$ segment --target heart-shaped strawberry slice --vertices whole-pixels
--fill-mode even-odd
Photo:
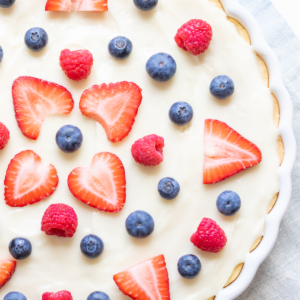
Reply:
[[[68,181],[68,185],[71,192],[76,198],[89,205],[100,210],[111,212],[118,212],[123,208],[126,198],[126,186],[125,171],[122,162],[116,155],[106,152],[96,154],[93,158],[91,165],[87,167],[80,167],[75,169],[69,174]]]
[[[48,114],[69,114],[72,110],[74,106],[74,102],[71,94],[67,89],[55,83],[32,77],[26,76],[21,76],[16,79],[13,84],[12,91],[15,114],[18,125],[24,136],[31,139],[36,140],[39,136],[43,121]]]
[[[108,139],[112,142],[122,141],[130,132],[142,100],[142,95],[140,87],[134,83],[130,82],[119,82],[117,83],[111,83],[108,85],[104,84],[100,85],[95,85],[83,93],[81,97],[79,106],[82,114],[96,121],[101,124],[105,131]]]
[[[59,181],[55,167],[52,165],[44,165],[40,157],[30,149],[19,153],[11,160],[7,170],[4,183],[5,187],[5,200],[7,205],[14,207],[21,207],[38,202],[45,198],[49,197],[55,190]]]

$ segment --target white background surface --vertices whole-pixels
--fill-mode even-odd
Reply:
[[[271,0],[271,1],[284,18],[294,32],[299,39],[300,37],[300,0]]]

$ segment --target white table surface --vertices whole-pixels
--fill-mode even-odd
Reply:
[[[285,19],[298,38],[300,38],[300,0],[270,0],[273,4]]]

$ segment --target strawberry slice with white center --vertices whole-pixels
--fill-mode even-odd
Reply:
[[[108,11],[107,0],[48,0],[46,4],[45,11],[65,11],[69,12],[74,11],[95,11],[97,12]]]
[[[203,183],[208,184],[215,183],[225,179],[239,172],[255,165],[261,162],[262,158],[261,152],[258,147],[248,140],[243,137],[225,123],[218,120],[207,119],[205,122],[204,147],[204,164]]]
[[[49,197],[55,190],[59,181],[55,167],[52,165],[44,165],[41,160],[41,159],[37,154],[30,150],[26,150],[19,153],[12,159],[7,169],[4,183],[5,187],[5,193],[4,193],[6,204],[12,207],[21,207],[38,202],[45,198]]]
[[[114,281],[122,292],[126,295],[135,300],[166,300],[170,299],[169,284],[168,272],[166,266],[164,255],[160,255],[155,257],[130,268],[124,271],[113,276]]]
[[[15,271],[16,266],[16,262],[14,261],[3,259],[4,260],[0,260],[0,289],[10,280]]]
[[[81,97],[79,106],[82,114],[96,121],[101,124],[105,131],[108,139],[112,142],[120,141],[124,139],[130,132],[142,100],[142,95],[140,87],[131,82],[120,82],[116,83],[111,83],[108,85],[104,84],[100,85],[96,85],[85,91]]]
[[[108,212],[119,212],[123,207],[126,200],[126,186],[125,171],[122,162],[116,155],[106,152],[96,154],[93,158],[91,165],[87,167],[80,167],[75,169],[69,174],[68,181],[68,185],[71,192],[76,198],[92,207]]]
[[[13,84],[12,90],[13,102],[15,111],[15,115],[19,126],[24,136],[35,140],[38,138],[43,121],[46,116],[50,114],[69,114],[72,110],[74,106],[74,102],[72,96],[68,90],[58,84],[27,76],[23,76],[16,79]]]

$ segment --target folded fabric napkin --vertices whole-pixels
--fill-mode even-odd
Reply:
[[[299,152],[297,152],[297,158],[293,174],[293,191],[291,203],[282,222],[278,239],[274,249],[270,255],[259,269],[251,285],[237,300],[293,300],[300,299],[300,280],[299,276],[300,272],[300,201],[298,201],[300,196],[300,169]],[[294,131],[297,143],[297,148],[300,149],[300,103],[299,99],[300,95],[300,42],[284,19],[269,0],[237,0],[252,13],[258,22],[264,34],[266,40],[280,60],[284,81],[292,99],[294,108]]]

